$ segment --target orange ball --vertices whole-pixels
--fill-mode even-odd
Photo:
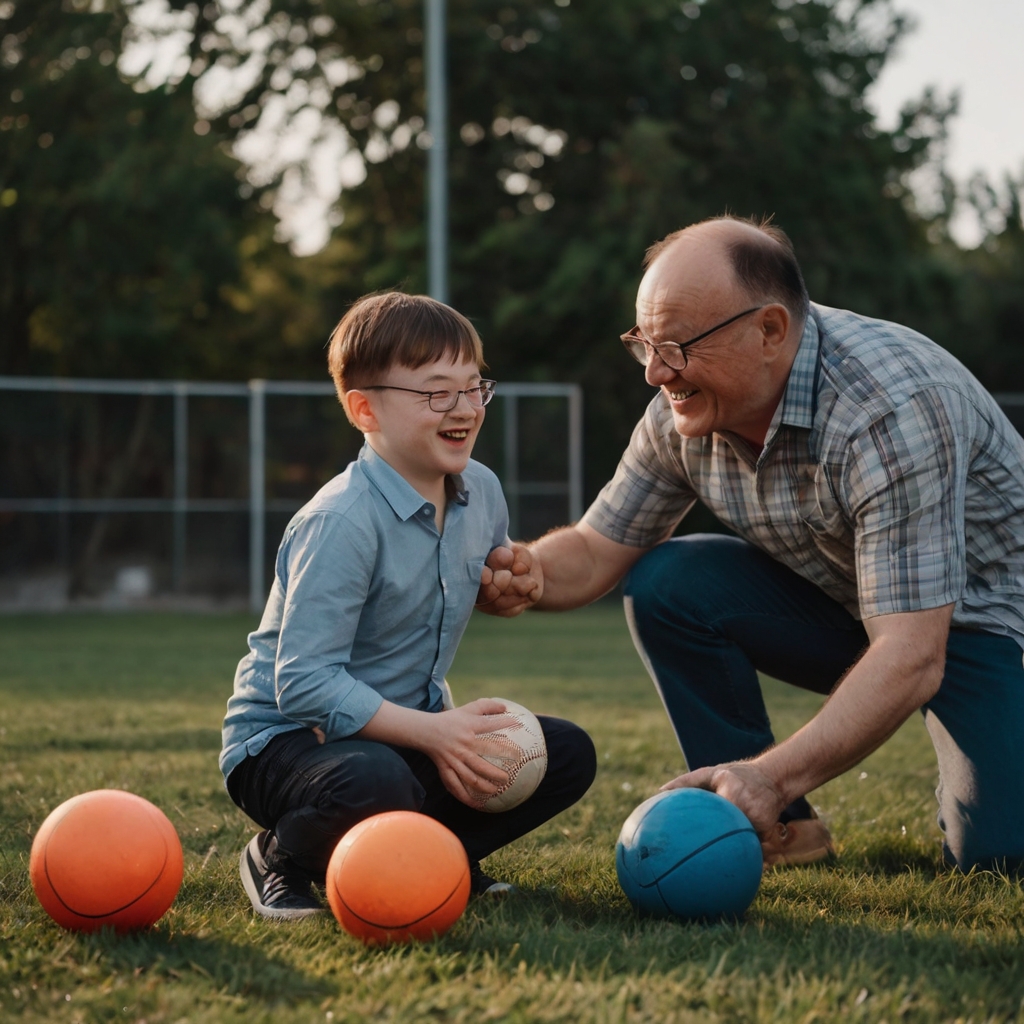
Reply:
[[[429,816],[409,811],[391,811],[372,816],[350,829],[337,844],[327,868],[326,890],[328,901],[337,920],[346,931],[369,944],[428,940],[447,931],[464,912],[470,892],[470,869],[467,855],[459,839],[450,830]]]
[[[55,808],[43,823],[33,841],[30,859],[30,880],[43,909],[61,926],[72,930],[90,932],[108,926],[123,932],[149,927],[161,918],[176,897],[184,875],[181,843],[172,824],[160,810],[142,797],[119,790],[97,790],[75,796]]]

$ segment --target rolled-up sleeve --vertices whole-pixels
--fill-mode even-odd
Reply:
[[[329,741],[344,738],[360,730],[375,714],[384,700],[376,690],[348,673],[353,644],[373,574],[378,542],[375,532],[353,518],[332,512],[313,512],[297,523],[278,553],[278,576],[286,586],[275,667],[275,693],[280,714],[307,727],[319,727]]]
[[[673,465],[670,454],[672,439],[679,440],[670,421],[659,415],[658,398],[649,407],[635,429],[613,477],[604,487],[583,517],[583,521],[604,536],[618,543],[633,547],[651,547],[668,537],[696,501],[696,494],[681,468]]]
[[[955,431],[948,403],[960,402],[959,396],[945,389],[931,389],[913,395],[893,411],[874,422],[852,440],[844,477],[844,499],[854,523],[856,567],[860,610],[862,618],[936,608],[959,601],[967,582],[965,523],[965,499],[969,454],[965,449],[962,432]],[[958,415],[970,415],[965,408]]]

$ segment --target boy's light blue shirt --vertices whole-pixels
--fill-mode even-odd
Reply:
[[[355,462],[321,489],[290,521],[277,554],[275,580],[259,628],[248,637],[250,651],[239,663],[224,723],[220,765],[225,777],[248,755],[260,752],[273,736],[291,729],[320,727],[329,742],[353,735],[371,719],[385,700],[420,710],[440,711],[445,678],[474,606],[484,562],[491,549],[507,541],[508,513],[500,485],[492,471],[471,460],[461,477],[448,477],[448,499],[443,534],[435,526],[435,507],[366,444]]]

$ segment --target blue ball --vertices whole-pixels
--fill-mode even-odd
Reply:
[[[763,866],[760,841],[748,818],[734,805],[716,794],[701,789],[678,789],[658,794],[639,805],[624,823],[616,846],[616,865],[619,882],[632,905],[641,913],[664,917],[672,916],[686,920],[709,920],[740,917],[751,904],[759,888]]]

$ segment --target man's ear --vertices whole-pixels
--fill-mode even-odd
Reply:
[[[379,425],[368,396],[356,388],[343,393],[343,405],[350,422],[361,432],[365,434],[379,430]]]
[[[791,317],[787,308],[778,302],[769,305],[762,311],[761,320],[761,326],[765,355],[773,359],[781,353],[788,336],[791,323]]]

